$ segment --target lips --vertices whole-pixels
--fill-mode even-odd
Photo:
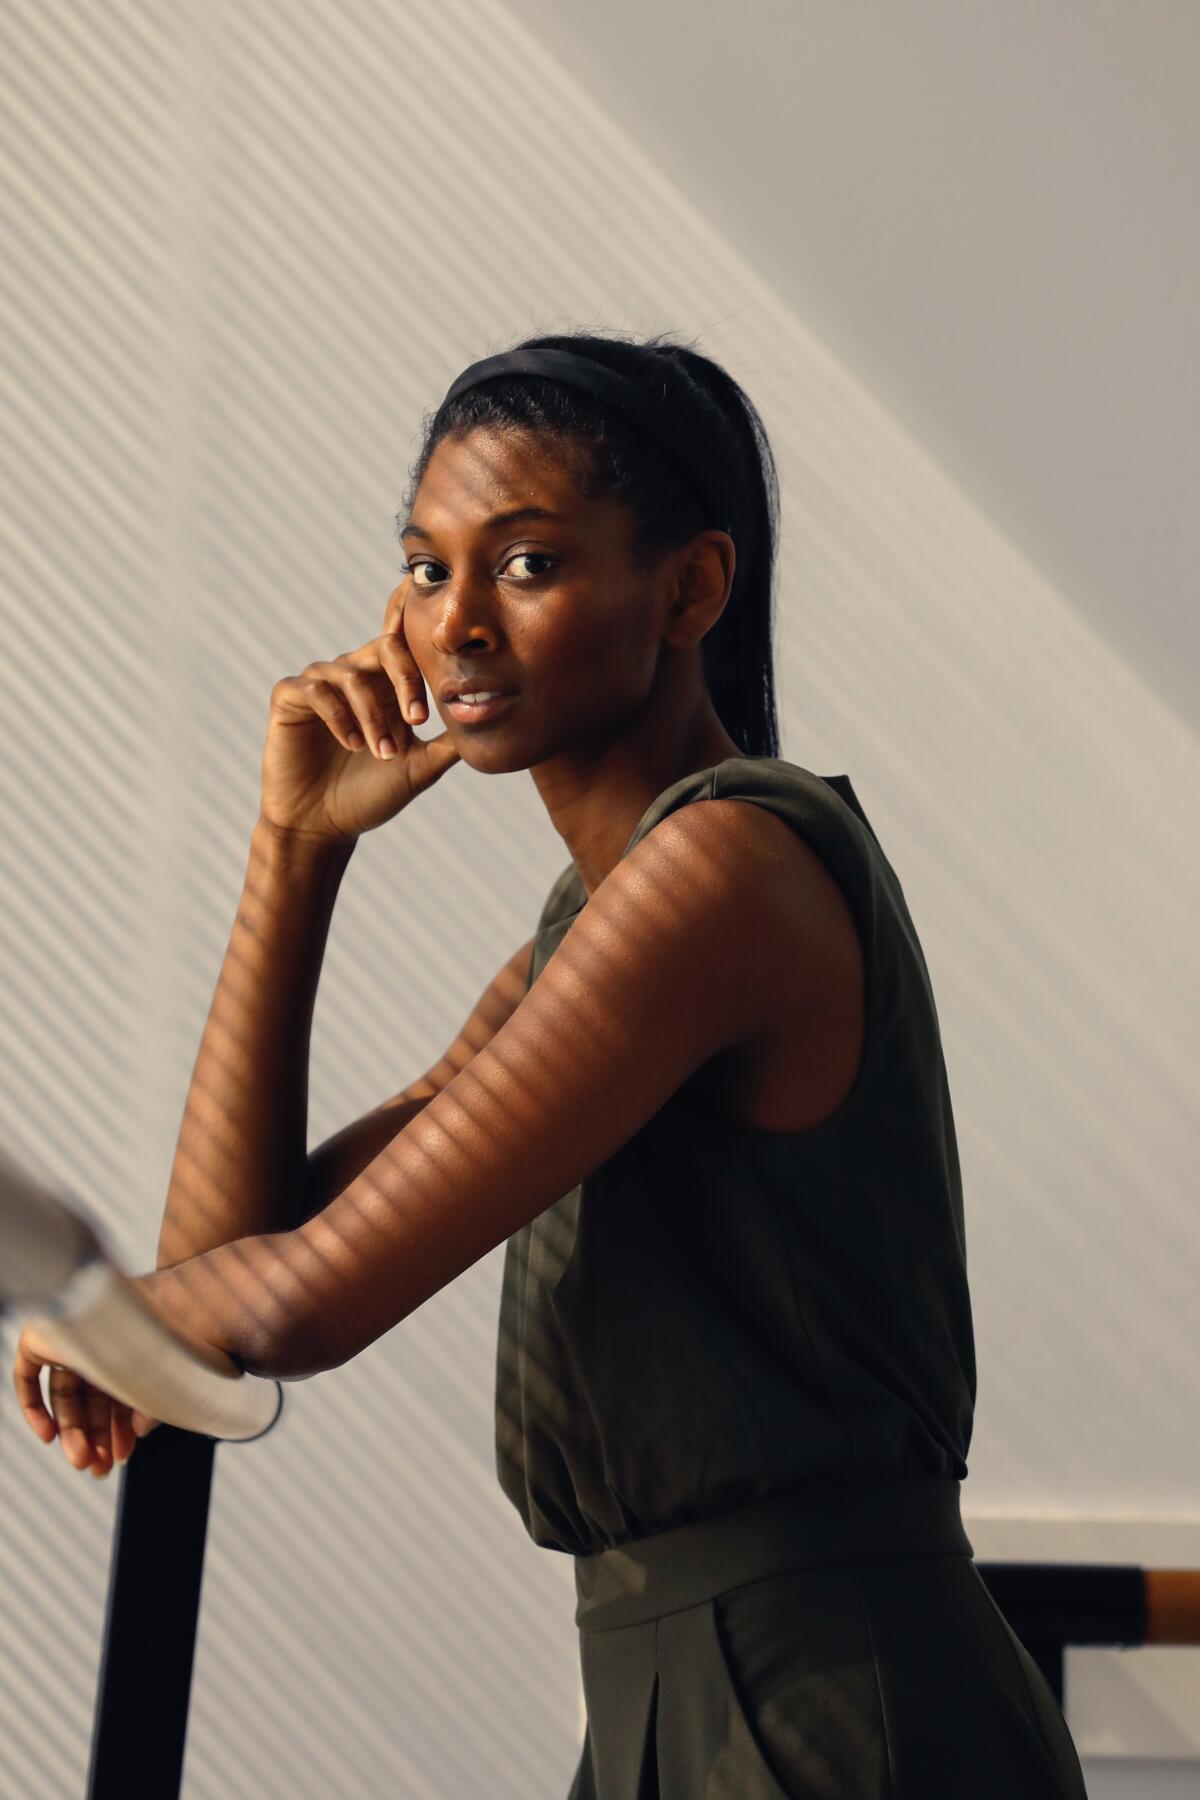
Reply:
[[[447,702],[475,692],[489,692],[501,696],[508,696],[516,693],[517,689],[511,684],[506,684],[494,678],[480,677],[472,679],[464,679],[448,682],[440,689],[442,701]]]
[[[518,695],[514,692],[497,693],[494,698],[483,702],[472,702],[452,694],[444,703],[451,716],[467,724],[481,724],[513,706]]]

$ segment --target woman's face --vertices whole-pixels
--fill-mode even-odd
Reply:
[[[662,645],[666,590],[654,572],[634,571],[628,558],[628,515],[618,503],[583,499],[559,445],[527,433],[499,433],[479,427],[464,437],[442,440],[430,458],[402,538],[408,562],[396,599],[403,609],[403,632],[452,741],[466,763],[491,773],[525,769],[565,751],[599,749],[614,738],[651,692]],[[485,716],[452,713],[443,692],[445,683],[466,679],[483,689],[513,689],[514,697]],[[558,516],[496,520],[495,516],[535,507]]]

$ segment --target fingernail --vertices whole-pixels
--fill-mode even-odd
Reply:
[[[408,716],[410,723],[422,722],[426,715],[426,710],[422,701],[415,700],[409,703]]]
[[[396,747],[394,742],[390,736],[384,736],[379,741],[379,750],[380,756],[384,759],[390,759],[396,755]]]

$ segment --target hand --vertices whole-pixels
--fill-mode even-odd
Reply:
[[[389,595],[383,635],[330,661],[311,662],[299,675],[280,678],[272,691],[262,767],[261,818],[278,831],[344,844],[388,821],[461,758],[447,731],[425,741],[416,737],[402,709],[425,716],[424,681],[403,636],[403,585]],[[396,754],[384,758],[379,744],[390,738]]]
[[[13,1381],[20,1408],[31,1429],[48,1445],[57,1435],[68,1460],[81,1472],[88,1470],[97,1478],[107,1477],[115,1461],[124,1464],[132,1454],[138,1437],[157,1427],[158,1421],[116,1400],[67,1367],[52,1362],[49,1350],[30,1323],[21,1332],[14,1364]],[[41,1393],[40,1372],[43,1366],[50,1368],[49,1383],[51,1411],[47,1409]]]

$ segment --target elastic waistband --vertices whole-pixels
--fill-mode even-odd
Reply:
[[[601,1630],[639,1623],[698,1604],[732,1588],[772,1575],[828,1564],[922,1555],[975,1555],[960,1516],[961,1482],[953,1477],[931,1477],[814,1489],[774,1496],[590,1555],[574,1557],[577,1598],[575,1621],[581,1630]]]

